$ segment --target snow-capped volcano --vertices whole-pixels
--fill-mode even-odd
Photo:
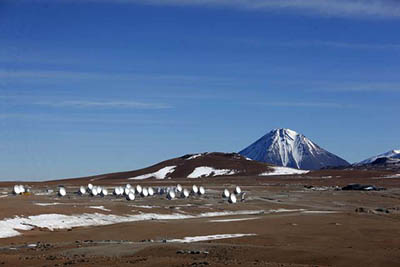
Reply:
[[[300,169],[306,169],[311,170],[320,169],[324,167],[345,166],[349,165],[349,163],[343,159],[323,149],[301,134],[289,129],[275,129],[262,137],[250,146],[239,152],[242,155],[254,160],[270,163],[275,165],[295,168]]]
[[[385,153],[381,154],[380,154],[376,156],[371,157],[367,159],[355,164],[356,165],[361,165],[373,163],[375,161],[379,158],[385,158],[400,159],[400,150],[392,150]]]

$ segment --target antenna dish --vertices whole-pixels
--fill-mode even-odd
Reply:
[[[79,192],[77,192],[81,195],[85,195],[86,193],[86,188],[84,186],[80,186]]]
[[[169,200],[173,200],[176,196],[175,192],[172,190],[168,192],[167,197]]]
[[[237,185],[234,191],[235,194],[240,194],[242,192],[240,187],[238,186]]]
[[[181,185],[179,183],[176,187],[177,192],[180,192],[178,193],[182,192],[183,189]]]
[[[93,187],[91,191],[91,195],[93,196],[97,196],[99,192],[98,191],[97,187]]]
[[[127,195],[131,192],[130,188],[125,187],[124,192],[125,195]]]
[[[108,190],[105,188],[103,188],[101,194],[103,197],[107,196],[108,194]]]
[[[58,194],[61,198],[62,197],[66,196],[66,189],[64,187],[60,187],[59,190]]]
[[[190,193],[187,189],[183,189],[182,194],[181,192],[181,197],[184,198],[188,198],[190,194]]]
[[[142,197],[146,197],[150,194],[148,194],[148,189],[147,188],[143,188],[142,191],[141,195]]]
[[[205,188],[202,186],[200,186],[199,189],[198,193],[200,194],[198,195],[204,195],[205,193]]]
[[[132,192],[128,194],[126,198],[128,201],[133,201],[135,198],[135,194],[133,194]]]
[[[142,187],[139,185],[137,185],[136,188],[136,192],[139,194],[143,193],[142,192]]]
[[[126,188],[131,188],[132,187],[129,183],[128,185],[127,183]]]
[[[246,194],[244,191],[241,195],[241,202],[245,201]]]
[[[193,185],[192,187],[192,191],[195,195],[196,194],[198,193],[198,189],[197,185]]]
[[[113,195],[118,196],[119,194],[119,187],[115,187],[113,193]]]
[[[118,187],[119,189],[119,194],[120,196],[124,195],[124,188],[122,186]]]
[[[228,189],[224,189],[222,196],[224,198],[229,198],[230,194],[229,190]]]
[[[93,186],[90,182],[88,185],[88,189],[91,190],[93,189]]]
[[[237,202],[237,199],[235,194],[231,194],[229,198],[229,203],[233,204]]]
[[[157,194],[162,195],[163,195],[165,191],[164,188],[160,187],[158,187],[157,190]]]
[[[154,194],[154,189],[151,187],[149,187],[148,190],[148,194],[149,196],[153,196]]]
[[[20,186],[18,185],[14,185],[13,192],[14,194],[19,195],[21,193],[20,188]]]

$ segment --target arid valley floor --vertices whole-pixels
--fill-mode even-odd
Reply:
[[[400,179],[388,172],[325,170],[297,176],[243,177],[195,179],[147,180],[139,182],[144,186],[173,186],[178,183],[188,188],[195,184],[204,186],[208,192],[203,196],[192,196],[188,199],[167,200],[164,195],[144,198],[137,197],[133,202],[113,196],[101,197],[80,196],[75,193],[81,185],[85,185],[91,180],[79,179],[30,184],[33,194],[16,196],[11,194],[13,183],[1,183],[0,188],[0,229],[7,229],[11,223],[19,223],[28,230],[15,229],[21,234],[0,239],[0,266],[62,266],[66,265],[89,266],[311,266],[400,266]],[[238,184],[246,194],[246,201],[230,204],[220,196],[224,188],[232,189]],[[382,191],[345,191],[337,189],[350,183],[372,184],[387,189]],[[91,181],[94,183],[110,187],[127,184],[125,179]],[[58,184],[64,185],[69,194],[61,199],[54,193],[44,193],[48,188],[56,190]],[[50,214],[43,226],[34,218],[44,214]]]

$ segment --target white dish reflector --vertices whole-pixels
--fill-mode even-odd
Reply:
[[[79,193],[81,195],[85,195],[86,193],[86,188],[84,186],[80,186]]]
[[[199,193],[198,191],[199,195],[204,195],[205,193],[205,188],[202,186],[199,187]]]
[[[192,192],[195,194],[199,193],[198,192],[198,187],[195,185],[193,185],[192,188]]]
[[[242,192],[240,187],[238,186],[236,186],[234,193],[236,194],[240,194]]]
[[[129,193],[126,198],[127,198],[128,201],[133,201],[135,198],[135,194],[131,193]]]
[[[190,193],[187,189],[183,189],[182,194],[181,192],[181,197],[184,198],[188,198],[190,194]]]
[[[108,195],[108,190],[105,188],[103,188],[101,193],[103,197],[104,197]]]
[[[176,187],[177,192],[180,192],[178,193],[182,192],[183,189],[181,185],[179,183]]]
[[[137,185],[136,188],[136,192],[139,194],[143,193],[142,192],[142,187],[139,185]]]
[[[149,196],[153,196],[154,194],[154,189],[151,187],[149,187],[148,190],[148,194]]]
[[[91,195],[93,196],[97,196],[99,192],[98,193],[97,187],[93,187],[91,191]]]
[[[142,191],[141,196],[143,197],[147,197],[148,195],[148,189],[147,188],[143,188]]]
[[[237,199],[235,194],[231,194],[229,198],[229,203],[232,203],[233,204],[237,202]]]
[[[230,193],[228,189],[224,189],[223,194],[222,193],[223,198],[229,198],[230,194]]]
[[[168,192],[167,198],[170,200],[174,199],[176,196],[175,192],[172,190]]]
[[[66,189],[64,187],[60,187],[59,190],[58,194],[60,195],[58,196],[64,197],[66,194]]]
[[[14,185],[13,192],[14,194],[18,195],[22,193],[20,189],[20,186],[18,185]]]

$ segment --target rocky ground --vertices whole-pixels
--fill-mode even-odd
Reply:
[[[68,192],[66,197],[60,198],[54,193],[46,193],[46,189],[55,189],[59,182],[31,183],[33,194],[16,196],[10,194],[12,183],[0,184],[0,236],[0,266],[63,266],[67,265],[86,266],[268,266],[400,266],[400,177],[388,172],[326,170],[298,176],[242,177],[197,179],[153,180],[139,181],[144,186],[172,186],[179,183],[188,188],[193,184],[204,185],[208,191],[205,196],[193,196],[188,199],[166,200],[165,195],[137,199],[131,202],[113,196],[101,197],[80,196],[75,193],[80,185],[85,185],[89,180],[82,179],[62,181]],[[238,184],[246,194],[246,201],[231,205],[220,197],[224,188],[233,189]],[[341,191],[340,187],[355,182],[387,188],[381,191]],[[12,223],[22,223],[26,230],[16,229],[18,235],[4,237],[5,230],[9,230]],[[110,187],[127,183],[125,179],[102,180],[97,183]],[[45,223],[35,220],[42,214],[50,214]],[[55,215],[67,215],[62,218]],[[29,219],[21,222],[21,218]]]

